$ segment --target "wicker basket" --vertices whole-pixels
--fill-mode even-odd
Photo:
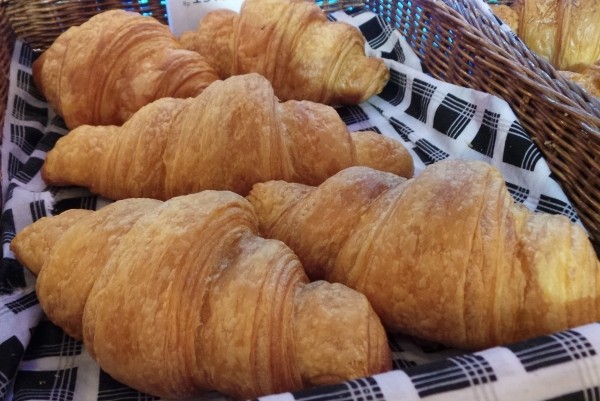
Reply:
[[[4,38],[0,42],[0,128],[3,127],[4,119],[4,114],[6,109],[9,81],[9,70],[13,46],[15,37],[10,27],[5,11],[5,3],[0,0],[0,38]],[[3,204],[2,191],[0,191],[0,205]],[[0,146],[2,143],[2,137],[0,134]],[[0,181],[2,177],[0,171]]]
[[[0,2],[0,35],[3,39],[0,43],[0,128],[3,124],[4,112],[6,108],[7,93],[9,84],[9,70],[14,39],[15,38],[8,22],[8,19],[5,13],[5,3]]]
[[[522,43],[500,29],[496,20],[481,12],[471,0],[365,0],[325,0],[318,3],[324,10],[328,11],[362,3],[397,26],[423,60],[424,65],[432,75],[444,81],[498,95],[510,104],[523,126],[540,148],[554,174],[571,200],[591,235],[596,248],[600,252],[600,100],[592,97],[575,84],[558,75],[554,68],[526,48]],[[116,0],[9,0],[5,10],[0,6],[0,31],[7,32],[4,10],[16,35],[38,50],[44,50],[55,37],[71,25],[79,24],[94,14],[110,8],[121,8],[149,14],[162,21],[166,22],[166,6],[159,0],[120,1]],[[9,53],[2,42],[0,50],[0,65],[5,72]],[[0,102],[6,97],[6,82],[5,78],[0,86]]]
[[[166,7],[160,0],[136,0],[132,1],[124,0],[37,0],[33,1],[9,0],[5,10],[12,28],[17,36],[29,44],[34,51],[41,51],[49,47],[57,36],[71,26],[80,24],[96,14],[111,9],[124,9],[150,15],[162,22],[167,24]]]

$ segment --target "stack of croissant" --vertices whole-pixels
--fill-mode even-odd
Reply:
[[[263,75],[270,81],[279,100],[307,100],[329,104],[356,104],[380,92],[389,78],[389,72],[382,60],[365,56],[365,40],[359,30],[347,24],[329,22],[319,7],[303,0],[250,0],[245,2],[239,16],[232,11],[216,10],[205,17],[198,32],[186,32],[179,41],[168,28],[156,20],[121,10],[112,10],[98,14],[80,26],[72,27],[57,38],[50,48],[33,63],[34,80],[55,111],[62,116],[70,129],[83,125],[120,125],[143,106],[163,97],[187,98],[197,96],[214,80],[254,72]]]
[[[561,74],[577,83],[594,96],[600,97],[600,3],[596,0],[512,0],[510,5],[492,5],[493,12],[510,26],[513,31],[537,54],[552,64]]]
[[[67,32],[33,65],[36,82],[71,130],[48,152],[41,174],[49,185],[79,185],[115,201],[97,211],[73,210],[39,220],[19,231],[10,245],[17,259],[37,276],[36,291],[47,317],[83,344],[108,374],[136,389],[166,398],[189,397],[211,389],[243,399],[342,381],[392,369],[386,332],[401,332],[465,349],[481,349],[573,327],[600,319],[600,263],[584,231],[564,217],[533,213],[514,203],[499,172],[483,162],[460,161],[437,162],[415,178],[412,157],[399,142],[373,132],[349,132],[331,104],[362,102],[382,90],[389,75],[383,61],[365,57],[363,35],[351,26],[327,21],[317,5],[298,0],[247,0],[239,13],[218,10],[208,15],[197,32],[188,32],[178,41],[148,19],[122,11],[106,12]],[[99,52],[82,44],[92,38],[109,47]],[[88,83],[88,67],[102,73]],[[152,42],[141,38],[152,27]],[[139,40],[118,40],[136,34]]]

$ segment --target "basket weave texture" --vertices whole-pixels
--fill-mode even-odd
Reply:
[[[5,110],[6,110],[9,81],[9,71],[13,47],[15,36],[11,29],[5,12],[6,10],[5,3],[0,2],[0,38],[3,38],[0,41],[0,128],[3,127]],[[0,190],[0,204],[2,204],[2,195]],[[2,142],[2,137],[0,134],[0,145]],[[1,171],[0,173],[0,180],[1,178]]]
[[[591,96],[575,84],[559,75],[552,66],[537,56],[518,40],[502,30],[496,20],[484,13],[470,0],[365,0],[325,0],[317,3],[326,11],[366,4],[368,8],[384,17],[401,31],[419,56],[428,72],[440,80],[497,95],[507,101],[546,159],[553,173],[574,205],[600,254],[600,100]],[[165,4],[158,0],[121,1],[117,0],[10,0],[3,6],[0,0],[0,32],[8,32],[7,19],[16,34],[36,50],[45,50],[56,37],[70,26],[80,24],[93,15],[111,8],[125,9],[153,16],[163,23],[167,21]],[[5,72],[10,58],[9,46],[14,37],[9,35],[11,39],[0,44],[0,66]],[[7,79],[3,79],[0,86],[0,118],[5,109]]]
[[[34,51],[42,51],[48,48],[60,33],[75,25],[79,25],[98,13],[112,9],[123,9],[149,15],[166,24],[167,23],[166,6],[159,0],[122,0],[36,0],[32,1],[16,0],[4,0],[7,2],[6,13],[12,28],[16,35],[31,46]]]
[[[554,68],[528,49],[523,43],[501,29],[496,19],[482,12],[472,0],[366,0],[367,6],[387,19],[401,31],[419,56],[428,72],[440,80],[496,95],[507,101],[546,159],[552,172],[573,204],[600,254],[600,99],[593,97],[572,82],[560,76]]]
[[[0,2],[0,38],[4,38],[0,43],[0,128],[3,122],[4,111],[6,108],[7,95],[9,83],[9,70],[15,36],[10,27],[5,11],[5,5]]]

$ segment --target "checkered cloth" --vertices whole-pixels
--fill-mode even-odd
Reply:
[[[1,152],[2,192],[2,265],[0,269],[0,400],[155,400],[152,396],[138,393],[106,375],[90,357],[84,347],[46,319],[36,298],[34,278],[14,260],[9,244],[16,232],[43,216],[59,213],[68,208],[98,209],[110,202],[81,188],[47,188],[38,174],[46,153],[66,131],[63,122],[49,107],[32,83],[31,66],[33,55],[29,47],[17,41],[10,72],[10,89]],[[381,94],[358,106],[338,108],[338,112],[351,130],[373,130],[397,139],[407,146],[415,159],[417,175],[427,165],[446,158],[463,158],[484,160],[500,169],[515,200],[534,210],[565,214],[575,222],[579,219],[550,172],[539,151],[528,137],[506,103],[492,96],[437,81],[423,72],[417,57],[397,31],[383,18],[362,9],[350,12],[336,12],[330,17],[358,26],[368,40],[368,53],[385,58],[391,70],[391,79]],[[394,358],[394,371],[332,386],[264,397],[265,401],[374,400],[585,400],[600,399],[600,325],[589,325],[512,345],[470,354],[398,335],[389,336]],[[210,393],[200,400],[227,399],[220,394]]]

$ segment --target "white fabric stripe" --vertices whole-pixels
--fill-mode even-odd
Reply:
[[[485,363],[473,356],[463,357],[458,356],[450,359],[460,361],[459,366],[467,376],[471,385],[473,394],[477,399],[486,400],[499,400],[494,390],[492,376],[494,375],[493,371],[488,373],[488,369],[492,369],[484,358]],[[484,373],[479,373],[478,370],[480,370]]]
[[[403,371],[393,371],[373,376],[378,383],[386,400],[411,401],[421,400],[410,379]]]
[[[549,343],[544,345],[539,346],[535,346],[525,352],[517,352],[515,353],[523,362],[525,366],[533,365],[536,361],[545,361],[550,360],[556,357],[556,354],[565,356],[564,350],[556,343]]]
[[[444,100],[441,106],[445,107],[452,111],[458,113],[458,115],[448,129],[448,133],[450,137],[454,138],[462,131],[475,115],[476,107],[472,104],[461,104],[455,99],[449,97]]]
[[[485,150],[486,156],[493,152],[497,136],[498,125],[498,121],[499,115],[495,113],[484,113],[482,125],[484,125],[491,130],[491,137],[488,142],[487,147]]]
[[[5,341],[15,335],[22,344],[27,345],[31,336],[30,328],[33,327],[40,318],[42,314],[39,304],[33,305],[17,314],[9,310],[5,305],[33,292],[35,288],[31,287],[15,291],[11,294],[7,295],[0,295],[0,317],[1,321],[0,328],[0,343]]]
[[[464,129],[471,120],[471,119],[463,115],[464,116],[460,116],[456,119],[454,121],[451,125],[448,131],[449,136],[455,140]]]
[[[283,393],[265,396],[259,397],[258,400],[263,401],[295,401],[294,397],[291,393],[287,392]]]
[[[380,47],[387,42],[388,38],[389,38],[389,34],[387,35],[386,36],[386,31],[383,31],[376,37],[370,40],[369,43],[370,46],[376,49]]]
[[[51,394],[49,398],[48,394],[48,390],[27,389],[20,389],[14,399],[14,401],[18,401],[22,400],[24,401],[39,400],[48,400],[46,399],[55,400],[66,400],[69,396],[72,400],[72,392],[65,391],[58,394]]]
[[[527,150],[524,156],[523,162],[521,164],[523,167],[529,170],[533,170],[536,159],[539,159],[541,155],[538,150],[531,145]]]
[[[19,300],[19,302],[15,304],[10,304],[6,305],[13,313],[17,314],[23,311],[36,305],[37,305],[37,298],[33,297],[35,298],[31,299]]]
[[[574,363],[573,362],[574,367],[579,373],[579,375],[583,384],[582,388],[588,388],[599,384],[594,382],[594,376],[599,377],[593,374],[594,366],[591,362],[589,345],[586,345],[583,341],[584,339],[587,343],[587,339],[579,337],[578,333],[557,333],[551,336],[560,340],[560,341],[568,355],[573,359]],[[571,346],[575,346],[577,350],[570,350]],[[577,348],[578,344],[582,349]]]
[[[447,95],[443,100],[442,105],[452,111],[456,112],[461,115],[469,115],[469,110],[474,110],[476,105],[471,104],[451,95]]]
[[[0,372],[0,397],[6,392],[9,386],[9,378],[2,372]]]
[[[78,369],[77,376],[77,380],[74,395],[74,401],[96,401],[98,395],[100,376],[100,369],[98,365],[84,349],[81,354],[75,357],[76,365]],[[114,401],[118,401],[116,398]]]

